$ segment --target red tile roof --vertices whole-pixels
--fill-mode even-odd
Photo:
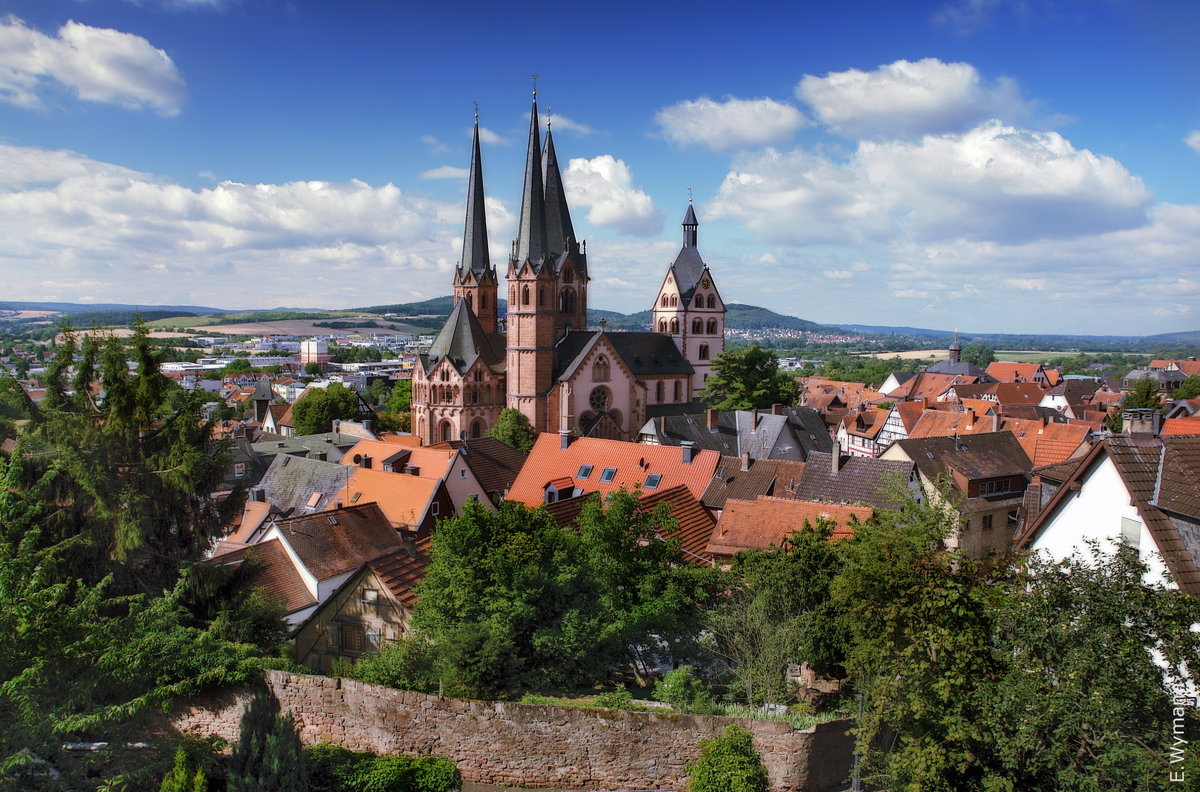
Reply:
[[[275,526],[313,577],[323,580],[357,569],[365,562],[386,552],[394,552],[402,549],[403,541],[376,504],[369,504],[322,512],[278,521]]]
[[[705,565],[709,563],[710,557],[706,551],[714,530],[715,521],[708,510],[695,498],[685,485],[681,485],[643,495],[639,501],[643,510],[652,510],[662,504],[669,504],[670,516],[676,523],[674,530],[666,531],[664,538],[679,540],[682,553],[687,561],[694,564]]]
[[[422,581],[429,562],[429,552],[432,540],[428,535],[416,541],[415,546],[381,556],[370,561],[368,565],[384,583],[405,609],[411,611],[417,600],[415,588]]]
[[[240,564],[249,558],[262,569],[254,581],[254,585],[262,587],[272,596],[282,601],[288,614],[316,604],[316,599],[305,584],[303,578],[279,540],[272,540],[240,549],[214,557],[208,563],[217,565]]]
[[[378,504],[392,525],[415,529],[424,521],[426,513],[443,479],[389,472],[372,469],[355,468],[345,486],[330,498],[331,502],[342,501],[344,505]]]
[[[681,447],[649,445],[597,438],[576,438],[563,450],[557,434],[542,433],[539,437],[508,494],[507,499],[535,507],[544,502],[546,485],[567,475],[573,477],[575,486],[586,492],[608,493],[623,487],[630,490],[642,486],[649,475],[661,474],[659,490],[684,484],[697,500],[701,497],[716,469],[721,456],[717,451],[695,450],[691,464],[683,464],[684,451]],[[591,465],[593,469],[586,478],[579,478],[578,473],[583,465]],[[606,468],[614,468],[614,473],[610,481],[604,482],[600,480]]]
[[[988,365],[985,373],[1002,383],[1025,382],[1032,382],[1037,374],[1043,370],[1041,364],[1035,363],[1024,363],[997,361]]]
[[[751,548],[765,549],[779,545],[794,532],[800,530],[806,521],[813,524],[822,519],[830,519],[837,523],[832,539],[844,538],[851,535],[853,521],[863,522],[875,516],[873,507],[839,505],[767,496],[761,496],[754,500],[727,499],[725,509],[706,550],[711,556],[730,557],[739,551]]]
[[[1160,432],[1162,436],[1189,435],[1195,435],[1200,434],[1200,416],[1194,416],[1183,418],[1170,418],[1164,420]]]

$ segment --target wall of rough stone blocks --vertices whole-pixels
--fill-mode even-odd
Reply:
[[[331,742],[353,749],[385,753],[414,753],[444,755],[456,762],[465,780],[479,783],[578,789],[676,790],[685,788],[684,764],[698,756],[697,741],[720,733],[734,721],[751,730],[775,792],[828,792],[846,788],[851,764],[852,739],[846,734],[850,721],[828,722],[802,732],[783,722],[701,716],[459,700],[375,686],[351,680],[266,671],[266,682],[285,710],[294,715],[304,744]],[[247,690],[234,690],[199,698],[172,714],[173,726],[180,731],[237,740],[240,715],[250,696]]]

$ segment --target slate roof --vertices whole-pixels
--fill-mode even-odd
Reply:
[[[728,498],[752,500],[757,496],[771,494],[776,484],[779,461],[767,459],[751,459],[748,470],[742,471],[742,461],[740,457],[723,455],[713,477],[701,498],[704,505],[712,509],[722,509]],[[802,472],[804,463],[791,463],[800,468],[793,476]]]
[[[254,585],[262,587],[272,596],[282,600],[286,614],[290,614],[316,604],[316,599],[307,587],[300,573],[278,539],[238,549],[212,558],[207,562],[216,565],[241,564],[249,557],[262,569],[254,580]]]
[[[366,562],[383,554],[403,550],[403,542],[379,506],[374,502],[277,521],[275,526],[309,572],[319,580],[325,580],[355,570]]]
[[[717,414],[717,430],[708,429],[708,416],[701,403],[693,403],[693,413],[662,416],[650,419],[642,429],[642,433],[652,433],[660,444],[677,445],[686,439],[694,442],[697,448],[711,449],[727,456],[737,456],[748,451],[754,459],[785,459],[803,462],[812,450],[830,450],[832,441],[819,414],[812,407],[792,407],[784,409],[782,416],[758,410],[756,422],[753,411],[722,411]]]
[[[460,300],[454,307],[425,355],[420,356],[423,368],[427,373],[438,365],[443,358],[447,358],[459,373],[464,374],[479,359],[494,372],[504,371],[506,366],[506,352],[504,335],[486,332],[464,300]]]
[[[660,488],[668,488],[684,483],[697,499],[702,495],[716,468],[720,455],[713,451],[696,449],[691,464],[683,464],[683,449],[677,447],[648,445],[588,437],[573,439],[567,449],[561,449],[559,435],[543,433],[538,438],[529,456],[513,484],[506,499],[536,507],[544,502],[545,488],[548,483],[565,475],[573,477],[575,489],[606,494],[622,487],[631,490],[644,484],[648,475],[661,474]],[[615,468],[611,482],[600,482],[605,467]],[[585,479],[578,476],[583,465],[592,465],[592,470]]]
[[[837,473],[832,472],[832,459],[830,453],[814,452],[809,458],[791,496],[799,500],[849,504],[862,503],[881,508],[893,505],[886,497],[887,490],[897,477],[905,483],[912,477],[913,463],[865,457],[849,457],[843,459]]]
[[[527,455],[491,437],[485,436],[435,445],[430,448],[440,448],[444,445],[449,448],[463,448],[465,452],[465,461],[485,492],[489,494],[506,492],[512,485],[527,459]]]
[[[694,373],[693,367],[682,355],[670,336],[651,332],[614,332],[569,330],[555,347],[555,379],[565,380],[570,377],[602,335],[636,377],[662,375],[690,375]]]
[[[753,500],[730,499],[726,503],[725,509],[708,545],[707,552],[715,556],[729,557],[742,550],[753,548],[765,549],[780,546],[783,541],[802,528],[806,520],[813,525],[820,519],[832,519],[838,524],[831,539],[835,540],[851,536],[853,520],[862,522],[872,518],[875,513],[873,507],[839,505],[765,496],[761,496]]]
[[[935,480],[953,470],[968,479],[978,479],[1029,474],[1032,466],[1013,433],[1000,431],[950,437],[930,437],[901,440],[896,443],[914,463],[925,478]]]
[[[266,501],[285,513],[302,513],[325,508],[338,489],[344,486],[350,471],[338,463],[280,454],[274,460],[259,483],[265,494]],[[319,500],[312,502],[314,492],[320,496]]]

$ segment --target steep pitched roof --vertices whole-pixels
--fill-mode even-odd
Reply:
[[[703,565],[707,563],[706,549],[711,538],[716,521],[685,485],[680,485],[642,495],[639,500],[642,510],[650,511],[662,504],[668,504],[671,518],[675,523],[674,529],[664,532],[664,539],[678,539],[684,558],[691,563]]]
[[[408,447],[382,441],[362,440],[343,455],[341,464],[351,466],[364,466],[364,462],[368,457],[370,461],[370,469],[382,471],[385,465],[390,465],[393,473],[404,473],[406,468],[416,468],[420,477],[446,479],[456,456],[455,451],[447,445],[435,447]]]
[[[981,479],[1030,473],[1032,465],[1013,434],[1004,430],[952,437],[930,437],[902,440],[896,442],[927,479],[934,480],[952,470],[969,479]]]
[[[852,536],[854,523],[871,519],[874,515],[873,507],[839,505],[765,496],[761,496],[753,500],[730,499],[726,501],[725,509],[707,548],[709,555],[730,556],[742,550],[753,548],[766,549],[773,546],[778,546],[794,532],[800,530],[807,520],[811,525],[824,518],[837,523],[832,540]]]
[[[486,493],[505,492],[510,488],[526,461],[527,455],[491,437],[484,436],[479,438],[470,438],[463,441],[452,441],[444,445],[450,448],[464,448],[466,463]],[[429,448],[441,448],[443,444],[438,444]]]
[[[260,482],[267,503],[271,504],[283,512],[300,512],[318,510],[326,507],[334,494],[344,485],[348,477],[348,470],[340,464],[314,459],[281,454],[276,456]]]
[[[1036,519],[1030,522],[1015,539],[1015,547],[1020,550],[1028,549],[1067,500],[1075,496],[1084,479],[1107,456],[1127,487],[1132,503],[1141,517],[1167,567],[1181,590],[1200,595],[1200,530],[1181,531],[1163,508],[1188,516],[1194,521],[1200,518],[1200,454],[1200,439],[1187,437],[1158,438],[1143,436],[1109,436],[1099,443],[1082,460]]]
[[[517,252],[516,260],[519,264],[527,260],[536,264],[542,261],[548,254],[544,206],[544,189],[541,156],[540,134],[536,96],[532,105],[521,208],[518,223]]]
[[[391,524],[415,529],[421,524],[438,489],[442,484],[442,479],[392,473],[358,467],[352,469],[352,473],[344,489],[337,496],[346,504],[373,504],[378,506]]]
[[[261,568],[253,583],[267,591],[269,595],[282,601],[286,613],[290,614],[316,604],[316,599],[306,585],[301,574],[278,538],[240,549],[211,558],[207,563],[218,565],[240,564],[250,559]]]
[[[275,526],[309,572],[318,580],[325,580],[356,569],[368,560],[376,558],[382,554],[402,550],[403,542],[379,506],[373,503],[365,504],[277,521]]]
[[[1001,361],[996,361],[988,365],[986,373],[1001,383],[1026,382],[1034,382],[1034,377],[1040,373],[1045,374],[1040,363],[1024,363]]]
[[[546,239],[547,249],[552,256],[569,250],[575,236],[551,132],[548,127],[546,136],[542,163],[543,175]]]
[[[411,611],[417,600],[416,587],[422,581],[429,562],[429,553],[432,541],[431,536],[425,536],[416,540],[412,546],[407,545],[399,551],[389,552],[369,561],[367,565],[406,609]]]
[[[569,379],[583,362],[592,348],[603,340],[608,343],[635,377],[663,375],[689,375],[694,373],[693,367],[682,355],[670,336],[648,332],[625,332],[579,331],[572,330],[567,332],[555,347],[555,378],[561,380]]]
[[[460,300],[454,307],[430,347],[422,362],[425,371],[429,372],[444,358],[448,358],[458,372],[463,375],[479,358],[493,371],[503,371],[506,363],[503,336],[486,332],[464,300]]]
[[[480,146],[478,117],[476,116],[473,133],[472,156],[469,175],[462,255],[458,268],[460,273],[474,272],[477,276],[492,270],[488,245],[483,177]]]
[[[906,483],[912,475],[913,463],[865,457],[850,457],[843,459],[837,471],[832,470],[832,457],[830,453],[814,452],[810,456],[801,476],[790,495],[799,500],[835,503],[863,503],[882,508],[891,505],[887,497],[890,486],[898,479]],[[776,495],[782,494],[777,488]]]
[[[778,460],[762,459],[750,459],[748,469],[743,471],[740,457],[723,455],[710,483],[701,497],[701,501],[710,508],[721,509],[729,498],[752,500],[759,495],[770,494],[775,486],[779,464]],[[794,463],[800,466],[802,472],[804,463]]]
[[[715,470],[720,457],[715,451],[695,450],[691,464],[683,464],[684,449],[667,446],[655,446],[589,437],[574,439],[566,449],[561,448],[560,437],[543,432],[538,438],[527,460],[510,489],[507,499],[535,507],[544,502],[546,484],[564,476],[572,476],[575,487],[585,492],[609,493],[623,487],[630,490],[645,484],[647,476],[661,474],[659,489],[685,484],[696,498],[702,495]],[[606,482],[600,480],[606,467],[614,470],[611,480]],[[586,477],[580,477],[579,472],[584,465],[593,467]]]

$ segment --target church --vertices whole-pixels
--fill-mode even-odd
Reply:
[[[538,431],[634,441],[647,418],[696,400],[724,343],[725,306],[697,247],[697,219],[690,202],[683,220],[683,246],[666,273],[653,303],[651,332],[619,332],[587,329],[589,271],[586,244],[575,237],[549,122],[543,146],[535,92],[532,110],[517,239],[512,244],[506,273],[507,309],[502,329],[499,278],[489,252],[478,119],[474,130],[461,261],[454,273],[452,311],[430,347],[414,367],[412,396],[413,432],[426,444],[482,435],[506,407],[520,410]]]

